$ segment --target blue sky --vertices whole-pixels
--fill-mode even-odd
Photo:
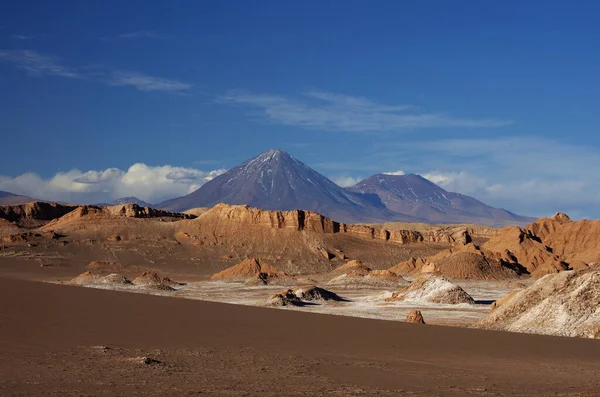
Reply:
[[[528,215],[547,215],[559,210],[580,217],[600,217],[600,194],[597,174],[600,169],[600,145],[598,107],[600,92],[599,12],[598,2],[378,1],[261,1],[118,2],[38,1],[4,2],[0,14],[0,132],[4,148],[0,157],[0,189],[64,201],[97,202],[131,194],[152,202],[189,192],[217,174],[269,148],[282,148],[344,186],[376,172],[411,172],[423,174],[444,187]]]

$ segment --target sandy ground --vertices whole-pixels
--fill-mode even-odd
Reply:
[[[600,389],[600,343],[595,340],[528,335],[315,314],[67,286],[0,278],[0,395],[96,395],[100,396],[129,395],[299,396],[304,395],[354,396],[597,396]],[[160,361],[143,364],[142,357]]]
[[[485,317],[490,312],[491,302],[505,295],[511,289],[492,282],[456,282],[468,291],[478,303],[474,305],[466,304],[453,305],[416,302],[385,302],[385,298],[391,296],[393,291],[383,289],[351,288],[343,288],[318,284],[347,300],[343,302],[325,301],[312,302],[308,305],[300,307],[288,306],[280,309],[317,313],[397,321],[403,321],[409,312],[415,309],[421,310],[427,322],[431,324],[459,326],[467,326]],[[121,289],[144,293],[152,293],[175,296],[184,298],[254,306],[264,306],[266,298],[287,288],[283,286],[249,286],[239,283],[212,281],[192,282],[180,287],[174,292],[157,292],[140,289],[136,290],[130,286]]]

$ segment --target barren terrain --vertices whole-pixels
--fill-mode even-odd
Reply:
[[[30,282],[0,278],[0,395],[131,395],[299,396],[306,395],[359,396],[371,395],[392,396],[595,396],[600,385],[599,356],[600,344],[593,340],[474,330],[285,311]]]
[[[251,395],[395,395],[426,396],[567,395],[592,396],[600,386],[599,341],[468,329],[474,327],[598,338],[599,312],[591,302],[597,299],[598,270],[594,262],[600,246],[594,238],[599,223],[572,222],[564,214],[538,221],[526,228],[491,229],[468,225],[415,227],[346,225],[306,211],[273,212],[241,206],[217,206],[183,215],[131,205],[107,207],[30,204],[0,208],[0,353],[0,395],[162,395],[166,394]],[[415,309],[421,313],[426,325],[402,323]],[[560,322],[551,320],[559,312]]]

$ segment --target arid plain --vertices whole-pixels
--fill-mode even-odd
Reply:
[[[3,350],[0,366],[2,395],[162,395],[169,390],[182,394],[235,395],[484,395],[596,395],[600,384],[598,304],[600,273],[596,263],[600,222],[572,221],[562,213],[526,226],[497,229],[473,225],[342,225],[318,214],[304,211],[265,211],[245,206],[218,205],[177,214],[130,204],[108,207],[34,203],[0,207],[1,221],[0,271],[3,297],[0,316]]]

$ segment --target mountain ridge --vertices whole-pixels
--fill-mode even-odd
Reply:
[[[0,205],[19,205],[37,201],[41,201],[41,200],[34,198],[5,191],[0,191]]]
[[[289,210],[300,209],[318,212],[340,221],[363,222],[372,220],[383,221],[387,219],[414,222],[423,220],[402,214],[394,214],[382,206],[377,207],[360,195],[349,192],[282,150],[270,149],[246,161],[208,182],[189,195],[174,199],[158,204],[158,207],[172,211],[183,211],[198,207],[212,207],[219,203],[238,205],[244,204],[268,210]]]
[[[522,224],[530,222],[535,218],[521,216],[504,209],[492,207],[472,197],[462,194],[447,191],[429,180],[417,174],[398,175],[380,174],[375,174],[346,189],[353,192],[377,197],[385,207],[392,211],[427,219],[431,222],[452,223],[479,223],[483,220],[497,220],[497,225],[508,224]]]
[[[341,222],[349,223],[376,222],[474,223],[496,226],[527,223],[534,219],[515,214],[509,211],[489,206],[471,197],[457,193],[448,192],[427,179],[415,174],[400,176],[381,174],[374,175],[349,188],[343,188],[282,150],[270,149],[242,163],[210,181],[188,195],[159,203],[156,207],[172,211],[184,211],[198,207],[212,207],[217,204],[248,205],[269,210],[292,210],[299,209],[317,212]]]

